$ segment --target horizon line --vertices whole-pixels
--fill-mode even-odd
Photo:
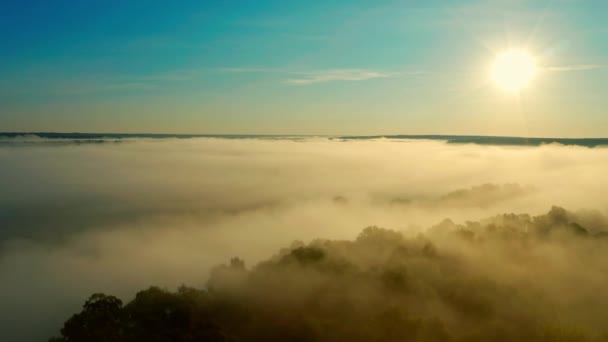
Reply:
[[[105,136],[161,136],[172,137],[221,137],[223,136],[232,137],[331,137],[348,139],[349,138],[380,138],[403,137],[415,137],[422,138],[427,137],[431,138],[452,137],[475,138],[510,138],[533,139],[549,139],[572,140],[579,140],[608,139],[608,136],[604,137],[566,137],[544,136],[527,136],[505,135],[464,134],[279,134],[247,133],[140,133],[98,132],[81,132],[75,131],[71,132],[49,131],[0,131],[0,135],[58,135]]]

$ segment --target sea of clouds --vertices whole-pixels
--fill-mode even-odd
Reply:
[[[521,263],[513,250],[501,243],[470,246],[452,242],[436,231],[461,228],[502,214],[511,213],[548,217],[549,224],[581,225],[591,237],[600,237],[608,228],[608,149],[551,144],[537,147],[454,144],[427,140],[254,139],[193,138],[189,139],[125,139],[120,142],[7,144],[0,145],[0,338],[4,341],[40,340],[56,333],[69,315],[80,310],[83,301],[93,292],[107,292],[129,300],[137,290],[153,285],[173,289],[182,284],[203,288],[213,267],[236,256],[255,266],[295,240],[307,242],[315,239],[352,240],[367,226],[380,226],[412,236],[432,230],[439,250],[459,255],[479,273],[512,287],[533,283],[530,277],[537,276],[537,289],[551,298],[565,297],[562,304],[588,308],[589,314],[577,317],[595,327],[602,324],[598,311],[588,304],[608,302],[600,287],[608,281],[608,249],[581,244],[565,249],[548,244]],[[526,219],[511,221],[516,230],[526,231]],[[568,294],[575,293],[595,293],[599,299]]]

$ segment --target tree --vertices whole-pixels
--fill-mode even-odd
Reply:
[[[85,302],[82,312],[74,315],[66,322],[61,330],[62,339],[56,339],[70,342],[89,341],[87,342],[118,341],[123,340],[124,332],[124,319],[122,313],[122,301],[114,296],[110,296],[100,293],[95,293]]]

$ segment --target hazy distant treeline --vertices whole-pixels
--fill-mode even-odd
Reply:
[[[572,213],[554,206],[547,214],[538,216],[507,214],[476,222],[456,224],[448,220],[428,229],[424,234],[408,235],[396,231],[373,227],[365,228],[354,241],[338,240],[316,240],[308,244],[295,242],[271,258],[248,270],[243,260],[234,257],[229,264],[212,269],[206,289],[182,287],[175,293],[155,287],[140,292],[126,305],[114,297],[96,293],[86,302],[82,311],[67,320],[57,341],[608,341],[608,293],[604,290],[608,279],[608,242],[605,217],[596,213]]]
[[[33,142],[49,144],[57,140],[77,144],[95,142],[99,143],[125,141],[132,139],[182,139],[205,138],[232,139],[244,139],[291,140],[304,141],[315,138],[342,140],[376,140],[380,139],[403,140],[431,140],[444,141],[451,144],[467,144],[513,146],[539,146],[547,144],[572,145],[590,148],[608,146],[608,138],[545,138],[506,136],[434,135],[386,135],[364,136],[350,136],[324,135],[320,136],[310,135],[278,135],[200,134],[130,134],[100,133],[61,133],[43,132],[21,133],[0,132],[0,144],[17,144],[27,142]]]

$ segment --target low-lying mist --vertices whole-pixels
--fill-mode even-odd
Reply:
[[[608,184],[608,149],[551,145],[525,147],[462,145],[431,141],[384,140],[348,141],[322,139],[278,140],[200,138],[196,139],[128,139],[120,143],[3,145],[0,149],[0,297],[0,339],[10,341],[40,340],[57,333],[70,314],[80,311],[83,301],[94,292],[113,294],[128,302],[137,291],[154,284],[174,291],[181,283],[203,289],[208,281],[227,298],[243,298],[251,313],[269,304],[285,314],[286,322],[325,326],[311,330],[326,340],[344,337],[338,330],[328,334],[325,320],[331,317],[359,322],[389,312],[397,322],[420,319],[422,332],[427,324],[440,324],[451,338],[487,338],[491,332],[504,331],[515,339],[539,331],[537,327],[553,324],[599,336],[606,323],[601,311],[608,302],[603,286],[608,279],[605,239]],[[244,258],[250,270],[234,276],[211,270],[232,257]],[[270,310],[259,314],[272,320],[278,313]],[[369,334],[378,333],[377,327],[369,326]],[[386,228],[364,230],[368,225]]]
[[[112,296],[94,295],[86,304],[83,311],[69,319],[62,330],[63,341],[113,340],[118,341],[462,341],[607,341],[608,335],[605,313],[608,301],[604,288],[608,275],[608,231],[584,228],[580,223],[590,219],[583,214],[575,214],[555,206],[546,214],[537,216],[506,214],[479,221],[459,224],[446,220],[417,235],[369,226],[353,240],[315,240],[309,243],[296,242],[248,271],[243,260],[234,257],[229,263],[212,269],[206,290],[182,287],[175,293],[155,287],[140,292],[125,306]]]

